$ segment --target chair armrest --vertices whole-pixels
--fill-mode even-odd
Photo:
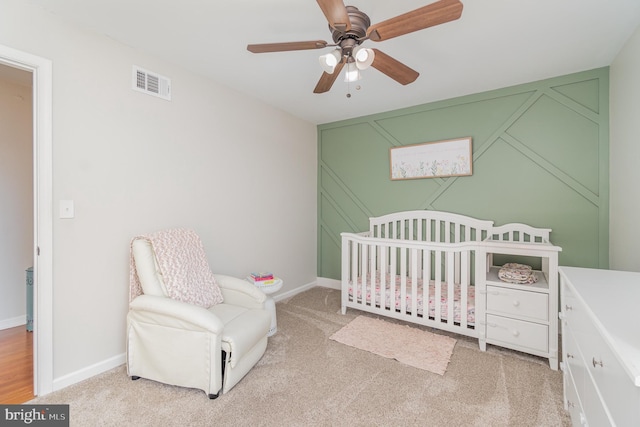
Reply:
[[[235,277],[218,274],[214,274],[215,279],[221,290],[224,298],[224,303],[241,306],[249,308],[262,309],[267,296],[255,286],[244,280]]]
[[[224,327],[223,322],[214,314],[208,310],[206,308],[165,297],[146,295],[141,295],[132,300],[129,306],[129,316],[131,320],[157,324],[163,326],[177,328],[187,330],[205,330],[218,335],[222,334]]]

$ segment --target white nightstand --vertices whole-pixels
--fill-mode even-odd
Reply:
[[[272,318],[271,324],[268,335],[270,337],[274,335],[277,331],[277,322],[275,302],[271,297],[267,296],[265,303],[265,308],[271,312]],[[253,284],[264,293],[268,295],[276,292],[282,288],[283,282],[280,278],[276,278],[273,284],[266,285],[262,285],[254,282],[247,278],[248,281]]]

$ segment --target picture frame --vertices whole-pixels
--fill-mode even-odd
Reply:
[[[472,137],[464,137],[455,139],[429,142],[390,148],[390,180],[401,180],[443,177],[468,176],[472,175]]]

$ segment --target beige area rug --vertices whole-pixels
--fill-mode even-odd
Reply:
[[[438,335],[405,325],[389,323],[383,320],[362,316],[357,317],[330,337],[337,342],[376,354],[386,358],[394,359],[407,365],[435,373],[440,375],[444,375],[455,345],[456,340],[448,336]]]

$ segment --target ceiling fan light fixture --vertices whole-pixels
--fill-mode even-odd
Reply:
[[[320,65],[325,72],[329,74],[333,74],[334,70],[341,59],[341,52],[337,49],[327,54],[319,56],[319,61]]]
[[[360,71],[356,65],[356,62],[349,62],[347,65],[346,69],[345,78],[344,82],[354,82],[360,80],[361,76]]]
[[[371,49],[359,46],[354,49],[354,56],[356,65],[359,70],[364,70],[370,67],[374,61],[375,55],[374,51]]]
[[[281,52],[297,50],[323,49],[330,46],[337,47],[335,51],[319,57],[319,63],[324,70],[313,92],[319,94],[329,91],[339,76],[343,68],[347,68],[345,78],[349,83],[360,79],[360,71],[372,67],[404,86],[418,79],[419,73],[379,50],[360,48],[360,44],[366,41],[380,42],[459,19],[462,15],[463,5],[461,0],[432,0],[429,4],[372,25],[369,16],[354,6],[346,6],[342,0],[316,0],[328,22],[334,45],[322,40],[253,44],[247,45],[247,51],[254,53]]]

